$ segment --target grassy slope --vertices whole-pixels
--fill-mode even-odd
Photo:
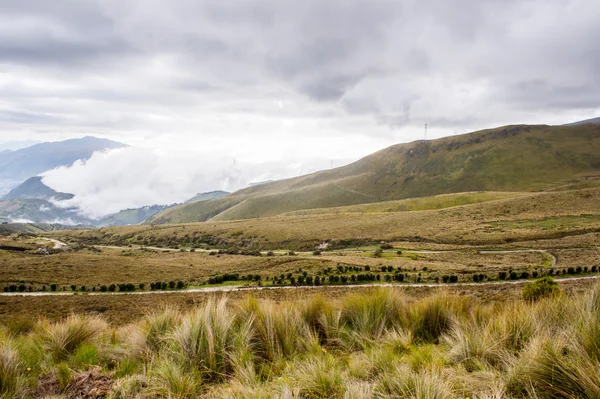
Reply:
[[[504,192],[470,192],[466,193],[444,194],[435,196],[415,198],[393,201],[387,201],[341,207],[323,208],[303,210],[286,213],[282,216],[300,216],[324,214],[363,213],[390,212],[400,212],[426,210],[441,209],[470,204],[516,197],[524,193]]]
[[[211,220],[230,220],[273,216],[304,209],[335,207],[460,192],[479,191],[536,191],[560,186],[587,175],[597,175],[600,170],[600,123],[575,126],[509,126],[430,141],[420,141],[392,146],[346,166],[309,175],[261,185],[239,191],[222,199],[178,206],[156,215],[148,223],[184,223]]]
[[[600,228],[600,188],[524,194],[517,197],[441,209],[398,212],[321,214],[302,216],[282,216],[259,219],[158,226],[137,226],[56,233],[60,236],[95,243],[160,245],[173,246],[181,244],[197,246],[204,243],[219,247],[237,246],[265,249],[311,249],[322,241],[375,242],[380,240],[395,241],[422,241],[455,244],[497,244],[513,240],[528,240],[544,238],[553,238],[594,231]]]

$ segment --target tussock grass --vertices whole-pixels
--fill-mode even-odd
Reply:
[[[197,309],[183,319],[181,325],[176,328],[173,334],[174,351],[175,357],[183,364],[187,365],[189,369],[198,371],[204,379],[213,381],[220,380],[231,370],[231,364],[229,351],[232,347],[233,328],[235,319],[226,305],[226,299],[216,301],[210,301],[202,307]]]
[[[40,332],[36,335],[40,340],[42,346],[52,355],[55,360],[63,360],[76,351],[82,344],[92,342],[99,338],[106,328],[107,324],[104,320],[96,316],[90,316],[72,315],[63,321],[54,323],[43,322],[35,328]]]
[[[315,398],[373,399],[380,398],[505,399],[600,398],[599,332],[600,328],[600,289],[599,285],[582,294],[553,296],[534,302],[518,299],[501,306],[443,294],[410,301],[392,289],[372,290],[369,295],[351,295],[335,302],[317,297],[303,301],[273,302],[250,297],[241,303],[231,303],[225,298],[214,298],[185,312],[166,308],[149,315],[132,326],[112,328],[99,317],[69,317],[58,323],[39,322],[30,333],[12,336],[0,329],[0,398],[31,398],[39,381],[55,381],[54,393],[77,394],[74,382],[84,371],[95,368],[112,381],[109,399],[134,398],[276,398],[286,399]]]
[[[159,397],[178,399],[190,399],[197,398],[201,392],[202,384],[202,380],[199,374],[193,370],[186,369],[176,362],[166,359],[159,361],[151,367],[152,371],[150,379],[149,390],[151,392]]]
[[[412,399],[451,399],[455,398],[452,382],[445,379],[440,370],[435,369],[429,370],[424,370],[420,372],[415,372],[406,367],[402,366],[382,375],[377,384],[377,392],[383,397],[392,397]]]
[[[0,332],[1,343],[0,341],[0,398],[18,398],[23,396],[25,387],[24,380],[24,373],[25,369],[16,349],[13,340]]]

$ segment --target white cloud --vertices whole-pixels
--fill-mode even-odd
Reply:
[[[62,201],[53,201],[54,205],[64,208],[77,207],[86,217],[97,218],[128,208],[132,208],[155,204],[168,204],[184,202],[199,192],[218,190],[233,191],[247,186],[249,182],[286,178],[328,167],[330,161],[309,158],[300,162],[280,156],[262,160],[254,159],[244,159],[240,161],[223,155],[223,150],[207,146],[198,156],[194,149],[164,152],[130,147],[95,153],[86,162],[78,161],[69,167],[60,167],[43,174],[43,183],[55,190],[75,194],[73,199]],[[336,160],[336,167],[346,162],[346,160]]]

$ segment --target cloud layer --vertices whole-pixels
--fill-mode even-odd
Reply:
[[[277,162],[263,162],[256,164],[249,162],[240,162],[231,157],[227,164],[225,154],[201,157],[185,152],[162,154],[157,151],[128,147],[104,152],[96,152],[88,161],[77,161],[72,166],[56,168],[43,174],[43,183],[59,192],[68,192],[76,195],[72,199],[53,203],[58,207],[77,207],[83,215],[96,219],[126,209],[155,204],[161,205],[185,202],[199,192],[211,191],[219,189],[232,191],[245,187],[250,183],[284,178],[311,172],[317,169],[329,167],[313,159],[311,163],[317,166],[314,170],[305,169],[303,162],[291,162],[284,167]],[[338,166],[344,161],[338,161]]]
[[[284,169],[301,161],[304,170],[329,162],[330,158],[354,159],[391,144],[422,138],[425,122],[431,138],[509,123],[564,123],[600,115],[600,2],[588,0],[507,0],[454,1],[438,0],[304,0],[251,0],[237,3],[212,0],[55,0],[3,0],[0,10],[0,143],[17,140],[57,140],[90,134],[107,137],[159,153],[161,158],[175,160],[182,149],[200,159],[210,159],[212,170],[227,170],[232,157],[241,163],[273,165]],[[95,180],[109,183],[101,167]],[[183,178],[190,183],[199,179],[195,172]]]

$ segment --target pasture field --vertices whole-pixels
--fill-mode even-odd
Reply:
[[[440,209],[380,212],[348,212],[340,213],[336,210],[321,209],[318,213],[301,216],[283,216],[232,221],[195,223],[175,225],[134,226],[57,232],[53,236],[64,241],[94,245],[99,244],[125,246],[129,244],[175,248],[179,246],[187,248],[242,248],[258,250],[277,250],[310,251],[323,242],[328,242],[331,248],[346,248],[356,246],[377,244],[382,241],[391,242],[407,241],[413,243],[482,246],[500,246],[517,242],[559,239],[571,236],[583,236],[587,233],[596,233],[600,231],[600,188],[535,193]],[[593,246],[598,244],[589,240],[581,245]]]

